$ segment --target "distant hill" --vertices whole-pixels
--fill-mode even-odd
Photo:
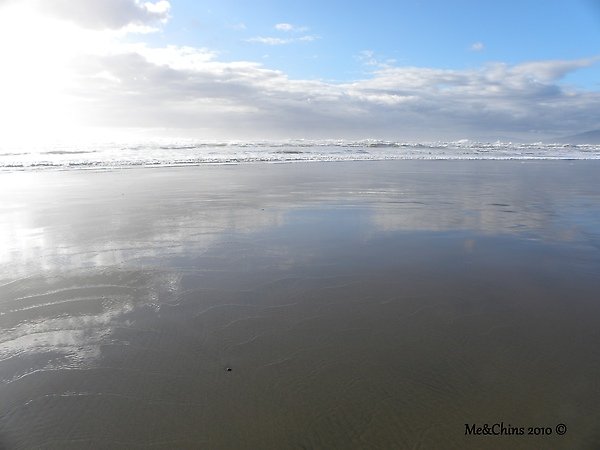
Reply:
[[[556,141],[561,143],[582,144],[600,144],[600,129],[597,129],[578,134],[563,137],[555,139]]]

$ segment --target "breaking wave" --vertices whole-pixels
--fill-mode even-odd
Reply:
[[[0,169],[13,170],[56,168],[119,168],[139,166],[175,166],[209,164],[273,163],[309,161],[346,161],[415,159],[448,160],[489,159],[564,159],[569,160],[600,159],[600,145],[586,145],[496,142],[490,143],[465,140],[450,142],[428,142],[416,143],[375,140],[348,141],[340,140],[329,140],[245,141],[213,142],[186,140],[158,140],[143,142],[128,142],[92,144],[50,145],[33,148],[15,145],[0,147]]]

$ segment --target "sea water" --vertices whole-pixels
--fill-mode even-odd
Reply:
[[[72,143],[54,143],[30,145],[20,144],[0,144],[0,170],[60,168],[118,168],[134,166],[174,166],[208,164],[232,164],[262,162],[337,161],[380,160],[425,160],[429,159],[452,160],[483,159],[489,160],[522,159],[571,159],[575,160],[600,159],[600,145],[579,145],[548,143],[477,142],[466,140],[451,142],[425,142],[419,143],[372,140],[349,141],[340,140],[230,141],[202,141],[186,139],[155,139],[157,140]]]

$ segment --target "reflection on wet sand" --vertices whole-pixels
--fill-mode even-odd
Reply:
[[[401,162],[186,168],[113,172],[54,172],[1,174],[0,181],[14,190],[2,190],[0,312],[0,440],[10,448],[152,447],[165,448],[520,448],[590,448],[600,443],[596,425],[600,417],[598,318],[600,189],[594,187],[598,164],[482,162]],[[570,431],[563,437],[465,437],[465,423],[493,423],[501,420],[516,426],[568,424]]]

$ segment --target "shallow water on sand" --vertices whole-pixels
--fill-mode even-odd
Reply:
[[[598,302],[600,262],[600,164],[593,162],[395,161],[389,162],[230,166],[110,171],[24,172],[0,174],[0,445],[10,448],[553,448],[593,448],[600,445],[600,306]],[[465,426],[501,423],[508,427],[550,427],[551,436],[465,436]],[[568,432],[560,437],[555,431],[558,424],[565,424]]]

